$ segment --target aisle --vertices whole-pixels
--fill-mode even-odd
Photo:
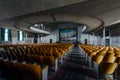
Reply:
[[[78,46],[74,46],[72,50],[66,58],[63,63],[63,64],[60,65],[59,69],[55,72],[53,76],[52,76],[47,80],[96,80],[97,76],[97,74],[95,70],[89,67],[89,65],[81,51]]]

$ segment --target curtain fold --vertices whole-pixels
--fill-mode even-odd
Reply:
[[[5,29],[3,28],[1,28],[1,41],[4,41],[5,40],[4,36],[5,38]]]
[[[24,32],[22,32],[22,41],[24,41]]]
[[[20,32],[18,30],[18,37],[17,38],[19,42],[20,40]]]
[[[8,41],[12,41],[11,32],[10,28],[8,31]]]
[[[34,33],[34,38],[38,39],[36,38],[38,38],[38,34]]]

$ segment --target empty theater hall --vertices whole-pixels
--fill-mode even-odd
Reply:
[[[120,80],[120,0],[0,0],[0,80]]]

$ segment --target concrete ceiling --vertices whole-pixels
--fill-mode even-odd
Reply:
[[[0,0],[0,15],[1,13],[0,18],[0,20],[3,19],[14,17],[18,16],[25,15],[32,13],[34,13],[47,10],[52,9],[59,7],[70,5],[77,3],[83,2],[88,0]]]
[[[103,25],[102,24],[101,20],[96,19],[96,18],[85,16],[76,15],[68,14],[54,14],[55,21],[51,15],[46,15],[34,16],[27,18],[20,20],[22,21],[18,21],[15,23],[15,27],[18,28],[22,29],[23,30],[29,31],[29,26],[36,23],[45,22],[52,22],[50,23],[59,22],[72,22],[82,24],[84,24],[90,27],[87,27],[86,32],[88,32],[99,26]]]
[[[3,27],[16,28],[24,30],[29,31],[29,25],[40,22],[46,22],[63,21],[79,23],[81,24],[82,23],[87,25],[88,27],[85,32],[89,32],[97,28],[102,26],[106,26],[106,27],[120,22],[120,4],[120,0],[28,0],[0,0],[0,27]]]

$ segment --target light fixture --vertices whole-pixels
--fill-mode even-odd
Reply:
[[[40,25],[43,27],[43,26],[42,22]]]
[[[85,24],[82,29],[82,32],[85,31],[85,30],[87,27]]]
[[[47,34],[51,34],[49,32],[41,29],[36,28],[32,26],[31,25],[30,30],[40,33]]]
[[[38,26],[38,24],[33,25],[36,26]]]

